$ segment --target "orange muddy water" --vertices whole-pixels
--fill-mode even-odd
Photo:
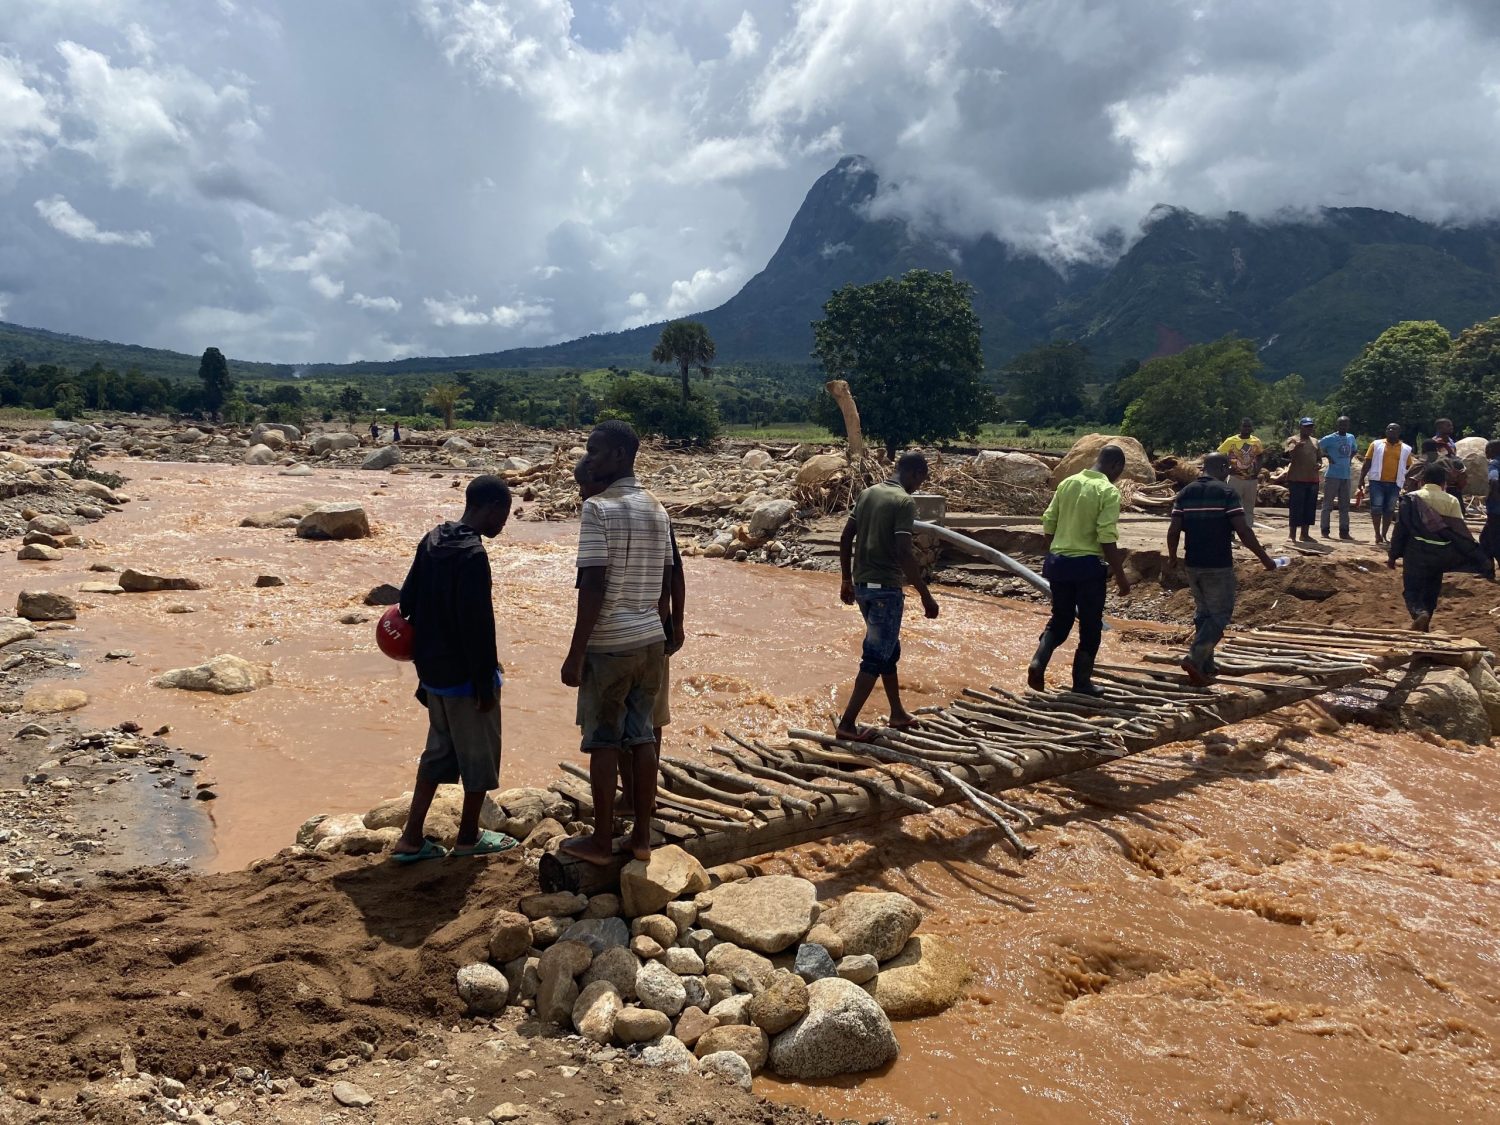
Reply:
[[[976,973],[970,996],[944,1016],[897,1025],[902,1056],[885,1072],[833,1084],[799,1086],[758,1080],[767,1096],[804,1103],[832,1117],[887,1115],[900,1122],[1293,1122],[1500,1121],[1500,848],[1493,799],[1500,781],[1496,752],[1350,728],[1314,734],[1311,711],[1235,727],[1229,740],[1174,747],[1018,794],[1042,825],[1028,837],[1042,850],[1023,865],[962,809],[910,819],[871,839],[811,845],[770,863],[815,879],[829,896],[854,887],[889,888],[911,895],[928,912],[924,929],[947,936],[970,958]],[[81,727],[135,719],[148,729],[169,723],[173,743],[208,754],[220,798],[210,806],[215,822],[213,866],[224,870],[291,842],[297,824],[313,813],[359,810],[409,787],[425,716],[412,699],[413,671],[380,655],[373,642],[374,611],[360,604],[377,582],[400,583],[417,536],[457,512],[459,493],[441,476],[322,472],[314,478],[280,478],[274,468],[126,464],[133,503],[92,531],[108,545],[44,564],[0,560],[0,598],[24,588],[75,590],[90,564],[139,565],[206,583],[202,592],[79,597],[77,646],[91,703],[76,717]],[[724,728],[775,735],[787,726],[824,722],[853,674],[860,628],[829,576],[689,559],[689,645],[675,662],[669,749],[706,746]],[[573,525],[514,522],[491,549],[506,679],[503,784],[540,784],[575,750],[571,694],[558,681],[558,665],[571,627]],[[946,700],[963,685],[1018,682],[1040,624],[1040,610],[939,590],[943,617],[909,624],[903,645],[910,706]],[[308,500],[357,500],[367,505],[375,535],[350,544],[299,542],[288,531],[239,529],[247,512]],[[149,681],[159,672],[225,652],[270,663],[273,686],[243,697],[214,697],[159,689]],[[1118,633],[1106,637],[1106,658],[1129,655]],[[257,574],[279,574],[287,585],[253,587]],[[338,619],[352,609],[371,620],[355,627]],[[126,648],[133,659],[104,661],[105,651]]]

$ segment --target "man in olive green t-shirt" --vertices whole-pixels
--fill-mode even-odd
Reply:
[[[916,506],[911,496],[929,477],[927,461],[920,453],[907,453],[898,460],[894,477],[863,491],[843,531],[839,548],[842,578],[840,596],[844,604],[857,604],[867,625],[860,667],[847,708],[835,731],[839,738],[866,742],[874,732],[858,726],[858,717],[878,678],[883,683],[890,707],[890,727],[900,730],[918,726],[918,721],[902,706],[897,668],[900,657],[900,634],[904,605],[903,583],[909,582],[919,593],[927,619],[937,618],[940,609],[930,593],[911,547]]]

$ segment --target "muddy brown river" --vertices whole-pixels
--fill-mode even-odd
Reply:
[[[1318,724],[1310,710],[1236,727],[1227,739],[1168,748],[1018,794],[1042,826],[1029,836],[1041,851],[1024,865],[991,832],[957,808],[909,820],[871,838],[810,845],[770,863],[824,886],[829,896],[854,887],[894,889],[910,895],[928,912],[925,929],[948,936],[968,955],[977,972],[970,997],[941,1017],[897,1025],[902,1055],[885,1073],[818,1086],[757,1081],[766,1095],[796,1101],[835,1117],[957,1122],[1293,1122],[1500,1121],[1500,847],[1496,750]],[[379,654],[372,639],[376,611],[362,606],[363,594],[378,582],[400,583],[417,537],[461,508],[457,474],[322,472],[313,478],[283,478],[273,468],[128,463],[132,503],[91,531],[107,544],[56,563],[0,562],[0,599],[24,588],[76,589],[93,562],[138,566],[200,579],[205,590],[141,595],[79,595],[80,727],[111,725],[129,717],[152,729],[170,723],[173,744],[206,753],[219,797],[210,866],[230,870],[291,843],[296,826],[314,813],[361,810],[409,787],[425,715],[411,697],[415,673]],[[703,748],[725,729],[773,736],[791,725],[825,724],[853,672],[860,634],[857,613],[839,604],[832,576],[688,559],[688,646],[676,661],[670,749]],[[542,784],[576,748],[571,692],[557,678],[571,623],[573,525],[514,522],[490,548],[505,670],[503,785]],[[943,616],[911,624],[903,644],[910,706],[941,702],[966,685],[1017,684],[1041,623],[1040,609],[961,593],[938,592]],[[375,536],[357,543],[297,541],[289,531],[239,529],[244,514],[302,500],[357,500],[367,506]],[[155,689],[157,673],[224,653],[270,663],[275,682],[256,694],[226,698]],[[1107,635],[1105,659],[1129,656],[1130,641]],[[257,589],[257,574],[279,574],[287,585]],[[370,616],[359,626],[338,619],[354,609]],[[104,660],[107,650],[132,650],[128,661]]]

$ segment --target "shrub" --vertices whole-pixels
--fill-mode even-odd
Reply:
[[[642,435],[655,435],[699,445],[708,445],[720,434],[720,423],[716,407],[711,400],[696,391],[684,403],[679,390],[666,380],[646,375],[634,375],[615,381],[604,394],[598,418],[621,418],[630,422]]]

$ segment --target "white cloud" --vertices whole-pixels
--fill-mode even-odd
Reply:
[[[79,212],[60,194],[44,200],[37,200],[34,205],[37,212],[55,230],[75,240],[103,245],[118,245],[142,248],[152,247],[154,240],[152,234],[144,230],[125,232],[101,230],[95,222]]]
[[[754,16],[747,10],[742,13],[739,21],[726,36],[729,44],[729,58],[734,59],[745,59],[756,54],[760,46],[760,37]]]
[[[357,292],[350,298],[348,303],[361,309],[393,314],[401,311],[402,302],[393,296],[368,296],[363,293]]]
[[[451,294],[442,299],[424,298],[423,304],[431,323],[439,327],[473,327],[489,325],[504,329],[542,328],[550,321],[551,311],[547,304],[522,300],[509,304],[499,304],[487,310],[473,308],[479,299],[474,296],[455,296]]]
[[[345,283],[333,275],[351,271],[366,274],[374,274],[396,263],[400,257],[400,235],[398,229],[382,216],[357,206],[340,204],[326,209],[312,219],[292,224],[296,237],[253,247],[250,253],[250,263],[258,270],[306,274],[312,291],[328,300],[335,300],[344,294]],[[369,308],[356,298],[349,303]]]
[[[41,91],[29,83],[26,68],[16,59],[0,53],[0,182],[39,162],[60,133],[60,127],[47,98]]]

